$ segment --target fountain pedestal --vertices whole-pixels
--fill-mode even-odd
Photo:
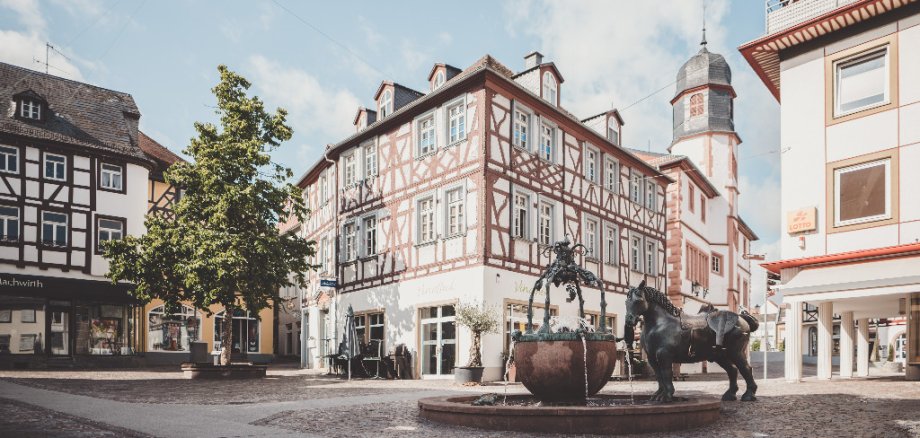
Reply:
[[[544,402],[582,401],[600,391],[610,379],[616,363],[616,344],[612,335],[593,333],[578,333],[570,332],[539,336],[548,340],[526,340],[527,335],[515,343],[514,354],[518,380],[535,396]]]

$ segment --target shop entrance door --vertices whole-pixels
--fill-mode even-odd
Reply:
[[[453,375],[456,357],[456,339],[455,310],[453,305],[425,308],[421,310],[421,319],[422,341],[421,349],[422,373],[422,378],[434,378]]]
[[[70,314],[69,310],[57,308],[49,308],[49,343],[51,354],[58,356],[67,356],[71,355],[70,346]]]

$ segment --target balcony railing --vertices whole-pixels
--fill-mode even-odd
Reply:
[[[766,20],[765,26],[767,35],[773,34],[829,12],[843,6],[859,1],[860,0],[765,0]]]

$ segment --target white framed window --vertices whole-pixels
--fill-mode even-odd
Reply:
[[[323,237],[319,248],[319,252],[321,267],[323,273],[327,273],[330,272],[331,266],[331,252],[329,246],[329,241],[327,237]]]
[[[513,137],[513,144],[516,146],[529,151],[531,142],[530,137],[530,125],[531,115],[527,112],[517,109],[514,114]]]
[[[646,180],[645,192],[645,196],[646,200],[645,205],[648,209],[656,212],[658,211],[657,206],[657,184],[651,179]]]
[[[45,170],[44,177],[48,179],[64,181],[66,178],[66,165],[67,161],[65,156],[52,154],[45,154],[44,159]]]
[[[323,205],[327,202],[329,198],[328,187],[328,177],[324,174],[320,177],[319,190],[319,194],[320,200]]]
[[[599,181],[598,177],[599,171],[599,158],[600,154],[598,150],[594,149],[591,145],[584,143],[585,147],[585,153],[584,162],[585,170],[585,176],[587,180],[595,184]]]
[[[608,121],[607,132],[607,140],[616,145],[619,145],[619,125],[617,124],[615,119],[611,117]]]
[[[555,154],[555,146],[556,128],[545,123],[542,123],[540,133],[540,145],[539,156],[546,161],[552,162]]]
[[[417,156],[420,157],[434,152],[436,145],[435,119],[433,114],[430,114],[419,119],[416,123],[417,127]]]
[[[630,200],[638,205],[642,205],[644,201],[642,192],[643,186],[643,175],[634,170],[630,170]]]
[[[20,101],[20,117],[31,119],[41,119],[41,103],[33,100],[28,99],[24,99]]]
[[[115,165],[104,163],[102,162],[100,172],[100,186],[105,189],[115,190],[119,191],[123,189],[123,170],[122,166]]]
[[[513,210],[512,237],[523,238],[529,238],[529,218],[530,196],[525,193],[514,193]]]
[[[378,109],[378,113],[381,119],[391,114],[392,110],[392,93],[390,90],[386,90],[381,97],[380,103]]]
[[[463,187],[457,187],[452,189],[447,190],[445,194],[446,202],[446,231],[447,237],[450,237],[462,234],[465,230],[464,217],[464,213],[465,205]]]
[[[425,243],[435,241],[435,216],[434,199],[432,195],[418,200],[416,206],[417,212],[418,234],[418,243]]]
[[[630,270],[638,272],[642,272],[644,260],[643,259],[643,240],[642,236],[636,233],[630,233],[630,240],[629,254],[630,260]]]
[[[538,242],[543,245],[552,245],[554,238],[554,207],[551,203],[544,201],[539,202],[538,229]]]
[[[19,213],[19,208],[17,207],[6,206],[0,205],[0,242],[17,242],[19,239],[20,220]]]
[[[363,150],[364,154],[364,159],[365,163],[364,168],[365,178],[369,179],[377,175],[377,147],[375,143],[372,142],[364,146]]]
[[[645,258],[645,273],[648,275],[657,275],[657,258],[658,250],[657,252],[658,245],[657,241],[646,235],[645,240],[644,254]]]
[[[348,155],[343,156],[343,185],[346,187],[350,186],[356,183],[357,177],[357,161],[355,151],[351,151]]]
[[[891,170],[891,158],[887,158],[880,160],[834,169],[834,220],[835,226],[843,226],[888,219],[892,217]]]
[[[19,149],[16,147],[6,146],[0,145],[0,172],[13,173],[18,173],[19,155]]]
[[[835,116],[842,116],[889,103],[890,99],[889,67],[889,46],[886,45],[880,49],[834,62],[834,87],[834,112]]]
[[[619,244],[619,233],[616,225],[608,224],[605,228],[605,259],[606,263],[615,265],[619,263],[618,242]]]
[[[599,255],[598,238],[599,225],[597,219],[586,218],[584,222],[584,234],[583,241],[586,248],[586,257],[593,258],[598,258]]]
[[[616,160],[611,157],[605,157],[605,188],[612,193],[616,193],[618,189],[619,177],[620,173],[619,164]]]
[[[356,226],[354,222],[344,224],[343,229],[343,239],[344,261],[350,261],[357,259],[357,243]]]
[[[67,246],[67,215],[60,213],[46,211],[42,213],[42,243],[46,245],[57,246]]]
[[[445,82],[445,75],[443,71],[440,71],[436,74],[434,84],[434,89],[437,89],[441,87]]]
[[[543,99],[547,101],[553,105],[557,105],[557,83],[555,78],[551,72],[548,71],[543,73],[542,95]]]
[[[124,224],[122,221],[109,219],[98,218],[97,226],[99,243],[100,242],[111,240],[119,240],[123,238],[124,232]]]
[[[715,253],[713,253],[711,257],[711,272],[721,275],[722,269],[722,256]]]
[[[448,144],[452,144],[466,138],[466,126],[465,122],[466,112],[466,106],[465,101],[461,100],[461,101],[448,107],[447,112]]]
[[[304,207],[309,210],[311,207],[310,196],[310,192],[311,188],[309,185],[307,188],[303,190],[302,194],[303,204],[304,202]]]
[[[363,233],[364,237],[363,242],[363,254],[367,256],[377,254],[377,220],[376,216],[368,216],[363,219]]]

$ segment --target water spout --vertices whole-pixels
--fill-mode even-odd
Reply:
[[[510,343],[508,357],[506,361],[505,368],[504,377],[503,375],[504,383],[504,391],[502,405],[507,405],[507,389],[510,382],[509,380],[510,368],[516,341],[512,338]]]
[[[581,333],[581,338],[583,346],[584,373],[585,383],[585,398],[586,402],[589,395],[589,385],[588,374],[587,351],[587,345],[585,333]]]

